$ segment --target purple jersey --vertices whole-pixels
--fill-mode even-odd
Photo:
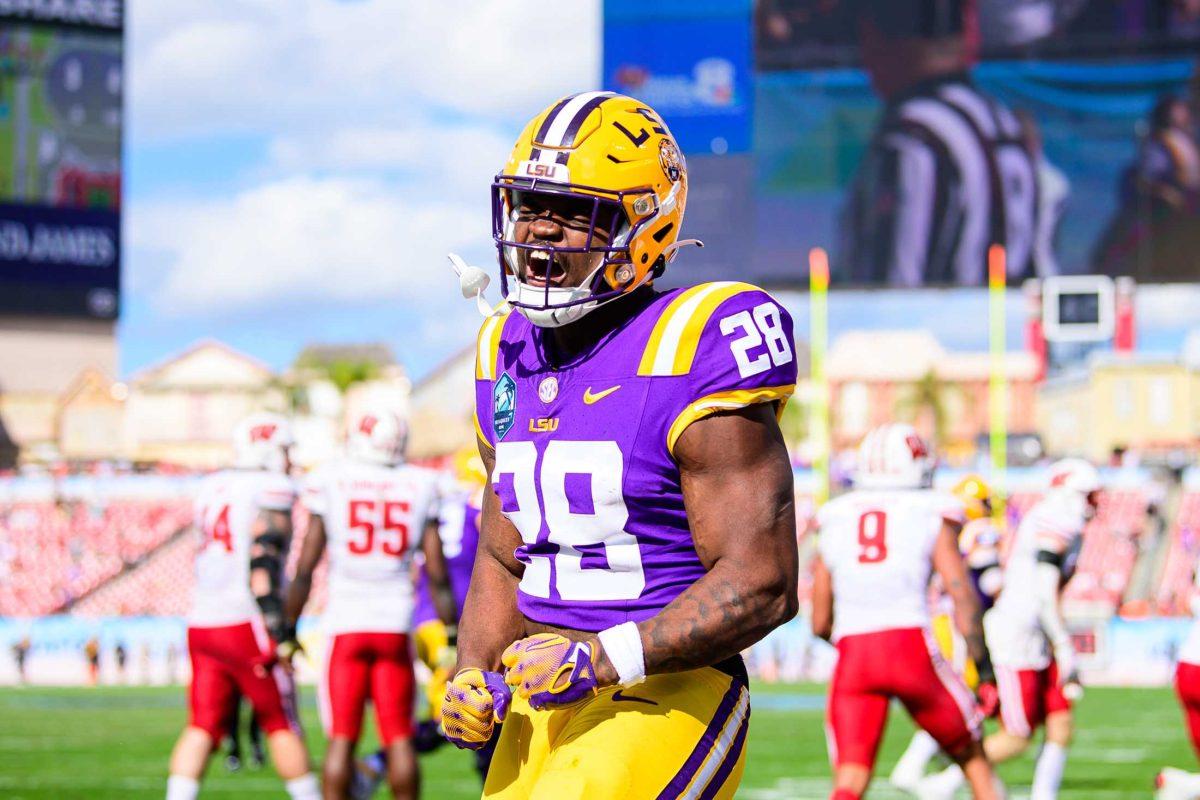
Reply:
[[[443,500],[438,517],[439,535],[458,614],[462,613],[474,563],[479,535],[478,527],[480,508],[478,491],[466,496],[453,497]],[[413,623],[414,627],[439,618],[429,590],[427,575],[423,567],[418,577]]]
[[[721,282],[622,300],[642,306],[590,351],[560,366],[546,360],[543,344],[548,334],[515,313],[489,319],[480,331],[476,372],[478,435],[497,451],[492,481],[503,512],[523,537],[515,557],[526,566],[518,594],[518,607],[527,618],[543,624],[592,631],[653,616],[705,573],[691,538],[673,447],[688,425],[712,413],[772,401],[780,410],[794,389],[797,374],[790,316],[767,293],[747,284]]]

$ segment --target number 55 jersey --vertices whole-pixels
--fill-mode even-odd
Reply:
[[[633,304],[624,320],[587,351],[559,362],[549,357],[551,333],[512,313],[487,319],[480,331],[476,365],[476,432],[497,454],[492,480],[503,513],[519,531],[522,541],[515,555],[526,567],[518,591],[518,607],[527,618],[543,624],[592,631],[653,616],[705,573],[692,541],[674,450],[686,427],[708,415],[770,402],[779,414],[795,387],[796,371],[791,317],[772,297],[747,283],[720,282],[661,293],[645,290],[620,301]]]
[[[352,632],[407,633],[411,626],[415,597],[412,561],[420,546],[426,520],[436,511],[436,477],[431,471],[408,465],[392,467],[345,459],[320,466],[310,474],[302,497],[309,512],[322,517],[326,531],[329,562],[329,598],[322,625],[328,634]]]

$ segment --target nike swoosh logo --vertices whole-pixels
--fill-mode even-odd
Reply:
[[[658,702],[644,698],[625,695],[623,694],[623,690],[617,690],[612,696],[612,700],[616,702],[634,702],[652,705],[658,706]]]
[[[600,392],[593,394],[591,390],[590,386],[585,390],[584,399],[585,404],[590,405],[595,403],[614,393],[622,387],[617,385]]]

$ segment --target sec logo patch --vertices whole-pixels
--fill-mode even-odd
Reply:
[[[538,388],[538,395],[540,400],[544,403],[550,403],[557,397],[559,388],[558,379],[554,376],[548,376],[541,381]]]

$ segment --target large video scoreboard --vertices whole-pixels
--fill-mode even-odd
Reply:
[[[123,94],[123,0],[0,0],[0,313],[115,318],[119,310],[122,98]]]

